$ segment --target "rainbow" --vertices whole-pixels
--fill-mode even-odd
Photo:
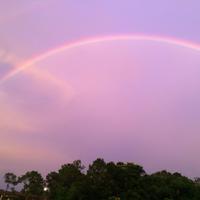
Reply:
[[[47,51],[46,52],[34,57],[19,65],[14,68],[11,72],[6,75],[0,80],[0,84],[4,84],[3,83],[11,78],[24,70],[26,70],[35,64],[52,56],[65,51],[69,51],[71,49],[78,48],[86,45],[112,41],[134,41],[132,40],[141,41],[151,41],[160,43],[164,43],[172,45],[179,46],[184,48],[188,48],[195,51],[200,51],[200,44],[196,44],[189,41],[186,41],[174,38],[157,36],[141,35],[136,35],[132,34],[134,35],[123,35],[105,36],[89,38],[81,39],[74,42],[69,43],[56,47],[58,48],[51,49]]]

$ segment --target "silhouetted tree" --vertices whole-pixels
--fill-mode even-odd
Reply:
[[[77,160],[72,163],[63,165],[62,165],[58,172],[52,172],[48,174],[46,178],[47,186],[49,189],[49,197],[52,199],[56,199],[63,200],[68,199],[67,197],[70,190],[72,190],[71,187],[74,187],[73,184],[77,183],[83,179],[84,175],[82,172],[82,171],[84,168],[84,166],[82,165],[80,160]]]
[[[16,184],[17,186],[17,176],[13,173],[6,173],[4,176],[4,180],[7,185],[6,188],[6,190],[9,190],[10,189],[14,191],[15,189]],[[12,184],[12,188],[10,187]]]
[[[49,173],[46,178],[46,185],[48,188],[47,195],[48,193],[48,200],[200,200],[200,188],[199,179],[192,180],[178,173],[171,173],[164,170],[164,171],[157,172],[150,175],[146,174],[142,166],[133,163],[129,163],[117,162],[119,163],[110,162],[106,163],[103,159],[98,158],[90,164],[88,170],[84,174],[84,167],[79,160],[61,166],[61,168],[56,172]],[[44,181],[41,175],[35,171],[31,171],[18,178],[13,173],[7,173],[4,178],[7,184],[23,183],[22,193],[17,194],[16,199],[32,199],[36,200],[43,199],[43,194]],[[6,195],[16,195],[8,191]]]
[[[41,195],[43,194],[44,184],[44,180],[41,174],[36,171],[28,171],[30,172],[26,172],[26,174],[25,174],[20,177],[19,178],[19,182],[22,183],[23,183],[23,187],[22,192],[26,194],[26,195],[30,194],[31,195]]]

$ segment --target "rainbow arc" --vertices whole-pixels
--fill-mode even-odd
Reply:
[[[200,45],[191,42],[178,39],[174,38],[157,36],[139,35],[115,35],[113,36],[106,36],[81,39],[77,41],[64,44],[53,49],[51,49],[41,54],[36,56],[17,66],[9,73],[7,74],[0,80],[0,84],[2,84],[14,76],[21,72],[25,70],[27,70],[36,64],[52,56],[62,52],[71,50],[72,49],[77,48],[91,44],[113,41],[150,41],[160,43],[164,43],[190,49],[194,51],[200,51]]]

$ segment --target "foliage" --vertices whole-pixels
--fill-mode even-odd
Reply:
[[[5,175],[5,181],[7,184],[16,185],[16,183],[23,183],[22,193],[27,197],[27,195],[32,195],[30,199],[38,199],[32,197],[44,197],[44,199],[55,200],[130,200],[200,200],[200,189],[199,178],[196,178],[194,181],[178,173],[171,173],[166,171],[162,171],[149,175],[144,171],[143,167],[133,163],[129,163],[117,162],[119,163],[110,162],[106,163],[103,159],[97,159],[91,164],[90,164],[86,172],[80,160],[60,166],[62,167],[56,172],[50,172],[46,177],[46,181],[44,181],[41,175],[35,171],[28,172],[20,177],[18,177],[10,172]],[[45,183],[49,190],[45,193],[43,190]]]
[[[4,176],[4,180],[7,185],[6,191],[7,190],[11,189],[13,192],[15,190],[15,186],[16,186],[18,182],[17,177],[14,173],[6,173]]]
[[[42,175],[36,171],[31,171],[29,172],[28,172],[20,177],[19,178],[19,182],[22,183],[23,183],[23,187],[22,192],[23,193],[31,195],[42,195],[43,193],[44,185],[44,181]]]

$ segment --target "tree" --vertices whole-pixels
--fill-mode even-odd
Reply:
[[[87,172],[87,176],[90,182],[91,187],[90,187],[92,195],[97,200],[105,199],[111,196],[113,196],[111,192],[110,192],[108,172],[107,169],[107,165],[105,161],[103,159],[99,158],[98,157],[90,166],[89,164],[89,168]]]
[[[7,185],[6,188],[6,190],[12,189],[10,190],[15,190],[15,186],[16,186],[18,181],[17,180],[17,176],[13,173],[6,173],[4,176],[4,180]],[[12,188],[10,187],[12,184],[13,187]]]
[[[74,189],[74,184],[79,182],[80,181],[84,178],[84,174],[82,172],[84,168],[84,166],[82,165],[80,160],[77,160],[72,163],[67,163],[69,164],[62,165],[58,172],[52,172],[48,174],[46,178],[47,186],[49,189],[49,197],[50,199],[54,199],[65,200],[69,194],[70,189],[72,192],[72,186]]]
[[[44,181],[42,175],[36,171],[32,171],[28,172],[20,177],[19,180],[20,183],[23,183],[23,187],[22,192],[26,194],[35,195],[42,195],[43,193],[44,185]]]
[[[111,162],[107,163],[102,159],[98,158],[90,165],[86,173],[83,172],[84,167],[79,160],[61,166],[61,168],[56,172],[49,173],[46,178],[46,186],[48,187],[47,194],[49,200],[117,200],[162,200],[200,200],[200,188],[199,179],[192,180],[178,173],[171,173],[164,170],[150,175],[145,173],[143,167],[134,163],[125,163],[121,162],[117,163]],[[2,194],[6,194],[10,198],[16,198],[12,196],[18,195],[18,199],[39,199],[44,197],[43,194],[44,181],[41,175],[35,171],[31,171],[18,178],[14,174],[10,173],[4,174],[5,181],[8,185],[8,189],[12,184],[14,185],[19,182],[24,183],[22,193],[3,192]]]

